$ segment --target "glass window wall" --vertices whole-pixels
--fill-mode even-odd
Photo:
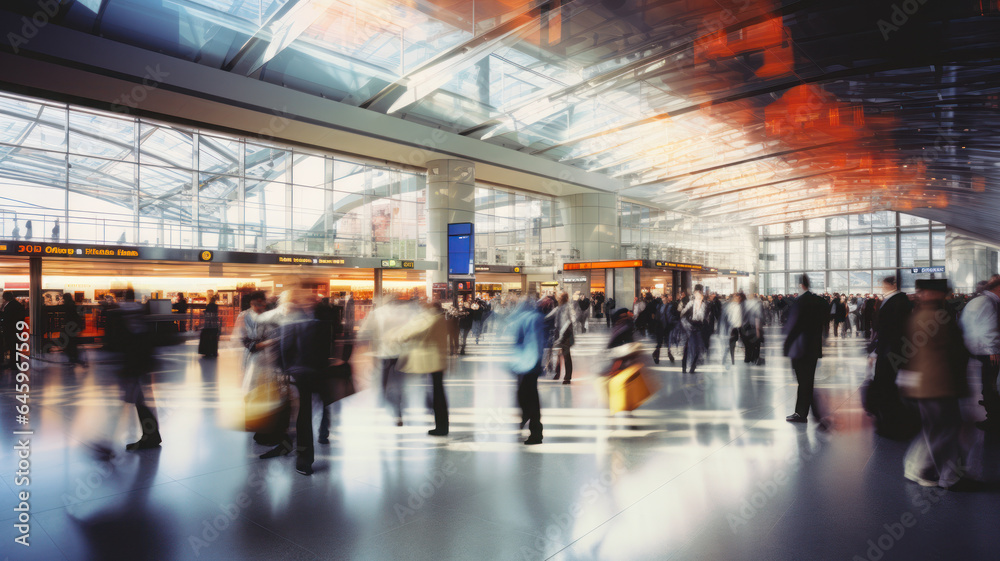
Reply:
[[[141,245],[176,248],[205,248],[257,252],[273,252],[415,259],[426,257],[425,181],[422,174],[349,161],[340,157],[139,118],[52,103],[13,94],[0,94],[0,111],[6,116],[0,131],[0,190],[17,196],[6,196],[0,212],[0,234],[32,221],[33,238],[72,243]]]
[[[762,253],[784,255],[787,246],[787,260],[766,261],[762,264],[768,273],[761,275],[761,290],[766,293],[776,293],[786,289],[772,283],[785,272],[790,280],[804,266],[809,272],[816,290],[829,292],[866,293],[881,292],[881,280],[887,276],[901,275],[904,288],[913,286],[909,268],[945,265],[945,233],[943,225],[903,214],[886,211],[872,213],[807,220],[803,234],[795,234],[796,228],[761,227],[759,233],[761,241]]]

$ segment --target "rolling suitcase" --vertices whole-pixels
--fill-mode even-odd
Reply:
[[[205,356],[213,357],[218,356],[219,328],[202,328],[200,335],[198,353]]]
[[[623,411],[631,411],[637,408],[647,401],[653,395],[653,388],[643,373],[641,364],[634,364],[623,369],[608,380],[609,404],[610,409],[613,414]]]

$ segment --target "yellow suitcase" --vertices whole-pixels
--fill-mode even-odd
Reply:
[[[632,364],[611,377],[608,382],[609,404],[612,414],[624,411],[631,411],[639,407],[653,395],[653,389],[643,372],[641,364]]]

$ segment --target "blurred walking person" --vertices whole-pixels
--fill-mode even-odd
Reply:
[[[700,285],[696,285],[692,298],[684,307],[681,313],[682,320],[685,324],[685,329],[687,337],[682,356],[682,373],[687,373],[690,367],[690,374],[695,374],[696,368],[704,349],[706,323],[708,319],[708,306]]]
[[[431,436],[446,436],[449,431],[449,420],[447,399],[443,383],[443,378],[448,362],[448,329],[440,304],[425,303],[419,313],[392,335],[408,346],[400,360],[399,370],[408,374],[424,374],[430,377],[432,385],[432,404],[435,421],[435,428],[427,432]]]
[[[956,317],[944,300],[950,291],[946,279],[917,279],[917,303],[910,317],[906,333],[907,340],[912,343],[911,356],[899,375],[900,390],[908,397],[915,400],[920,411],[921,429],[910,445],[904,460],[904,476],[922,486],[952,488],[962,479],[963,460],[959,441],[961,421],[959,398],[967,395],[966,369],[968,358]]]
[[[657,344],[652,356],[654,363],[659,364],[660,354],[661,347],[666,346],[668,358],[672,365],[675,361],[671,348],[673,331],[679,322],[679,312],[676,304],[673,300],[672,296],[665,294],[657,309],[655,317],[656,339]]]
[[[212,295],[203,313],[203,325],[199,337],[199,343],[198,354],[208,357],[218,357],[218,346],[220,335],[220,327],[219,308],[217,303],[218,295]]]
[[[6,368],[13,369],[16,361],[16,349],[18,342],[17,336],[20,331],[16,325],[25,320],[27,316],[26,308],[15,298],[13,291],[5,290],[2,295],[2,308],[0,308],[0,327],[2,327],[2,347],[0,347],[0,360]]]
[[[542,430],[540,402],[537,386],[538,377],[542,374],[542,363],[546,342],[542,314],[525,300],[518,307],[512,315],[511,322],[511,329],[513,336],[513,352],[510,364],[511,371],[517,378],[517,399],[522,412],[521,428],[528,424],[530,436],[523,444],[533,445],[542,443]]]
[[[799,278],[800,295],[792,303],[784,329],[786,337],[783,347],[783,354],[791,359],[791,364],[798,383],[798,390],[794,413],[786,417],[786,421],[798,423],[807,423],[810,410],[819,423],[818,428],[826,431],[830,426],[823,417],[814,392],[815,374],[818,361],[822,356],[823,335],[829,315],[829,306],[823,298],[810,291],[810,278],[803,273]]]
[[[115,328],[110,331],[120,338],[113,346],[118,351],[119,379],[124,401],[135,406],[142,434],[139,440],[126,446],[126,450],[139,450],[159,447],[162,441],[155,411],[147,402],[143,389],[146,376],[150,373],[153,363],[153,351],[152,336],[143,306],[135,302],[135,293],[131,287],[125,290],[124,301],[110,313],[109,322],[115,324]]]
[[[587,333],[587,324],[589,316],[590,316],[591,302],[590,298],[585,294],[578,293],[579,297],[576,301],[579,311],[577,315],[577,324],[579,325],[581,333]]]
[[[606,320],[606,326],[610,328],[612,324],[612,320],[611,316],[616,309],[615,308],[616,303],[612,296],[608,296],[603,304],[604,308],[604,313]]]
[[[913,306],[906,294],[898,290],[895,275],[886,277],[881,281],[885,301],[876,311],[873,305],[870,309],[873,316],[867,329],[874,334],[867,348],[869,353],[874,353],[873,377],[862,402],[867,412],[874,417],[876,433],[887,438],[907,440],[917,431],[918,415],[911,403],[902,401],[897,383],[898,372],[905,359],[906,332]]]
[[[79,347],[79,336],[84,328],[84,321],[78,310],[72,294],[65,292],[62,296],[63,301],[62,305],[63,315],[63,331],[62,335],[66,342],[63,351],[67,357],[69,365],[80,365],[86,368],[87,364],[82,358]]]
[[[266,385],[271,385],[280,391],[287,390],[277,370],[276,349],[279,334],[276,310],[267,311],[267,294],[262,291],[254,291],[245,296],[245,301],[248,307],[237,317],[234,328],[233,340],[239,341],[243,349],[242,367],[243,371],[242,389],[245,401],[250,399],[253,391]],[[256,432],[253,438],[258,444],[273,446],[285,440],[290,413],[287,407],[279,410],[270,428]]]
[[[392,329],[406,321],[399,315],[403,308],[393,300],[386,297],[381,304],[375,307],[365,319],[361,331],[361,336],[369,340],[381,375],[382,393],[383,400],[392,410],[395,415],[396,426],[403,426],[402,408],[403,388],[403,379],[397,368],[401,349],[398,341],[390,336]]]
[[[280,330],[279,361],[282,372],[293,380],[298,396],[298,412],[296,418],[295,449],[296,455],[296,472],[305,475],[311,475],[314,460],[313,423],[312,409],[314,396],[318,396],[320,380],[329,366],[330,343],[314,314],[315,298],[304,290],[294,289]],[[287,438],[275,448],[261,457],[266,458],[287,454],[291,449],[291,438]]]
[[[964,333],[964,340],[969,353],[981,364],[982,398],[980,403],[985,408],[986,420],[977,422],[976,426],[982,430],[990,432],[1000,432],[1000,394],[997,389],[998,373],[1000,369],[1000,275],[994,275],[986,284],[981,294],[969,302],[965,307],[961,316],[961,323]]]
[[[561,375],[560,358],[565,368],[565,377],[562,384],[570,384],[573,371],[573,366],[571,354],[571,347],[575,344],[574,323],[577,312],[569,299],[568,293],[561,292],[558,299],[559,305],[545,317],[554,321],[554,332],[552,346],[552,357],[551,361],[555,363],[553,380],[559,380]]]

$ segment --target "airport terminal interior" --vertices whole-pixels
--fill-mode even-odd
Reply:
[[[0,559],[4,561],[391,560],[712,561],[997,559],[993,536],[1000,516],[1000,0],[7,0],[0,5]]]

